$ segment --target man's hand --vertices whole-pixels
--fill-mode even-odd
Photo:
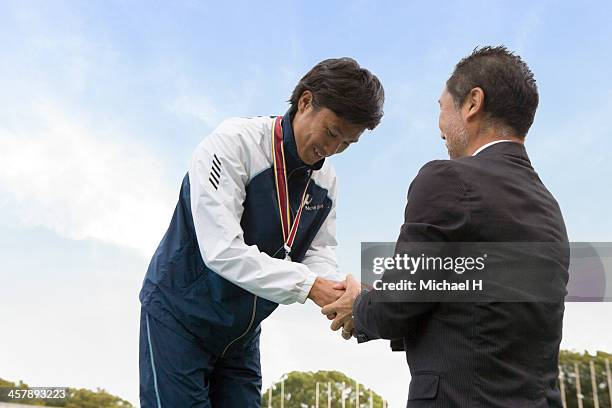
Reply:
[[[343,338],[349,340],[353,333],[352,307],[354,302],[361,290],[361,284],[357,281],[349,274],[344,282],[339,283],[334,287],[338,289],[344,288],[345,292],[338,300],[333,303],[329,304],[322,308],[322,313],[329,317],[333,315],[333,321],[330,328],[335,331],[343,327]]]
[[[351,318],[342,326],[342,332],[341,334],[344,340],[350,340],[354,333],[354,320],[355,319]]]
[[[343,282],[338,282],[317,277],[309,293],[308,297],[321,307],[331,304],[339,299],[345,292],[344,288],[342,286]]]

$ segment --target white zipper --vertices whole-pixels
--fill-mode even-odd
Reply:
[[[245,336],[251,328],[255,319],[256,312],[256,308],[257,296],[254,296],[252,314],[250,322],[247,328],[241,335],[230,342],[224,349],[220,357],[224,357],[226,352],[231,345]]]

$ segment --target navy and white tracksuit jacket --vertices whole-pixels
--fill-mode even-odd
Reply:
[[[299,207],[302,193],[309,176],[311,176],[301,220],[291,253],[292,262],[284,260],[283,239],[276,193],[271,144],[274,117],[234,118],[225,121],[200,143],[195,152],[188,173],[183,180],[178,202],[169,227],[150,263],[140,295],[142,315],[187,338],[196,339],[209,354],[220,358],[249,347],[258,342],[261,321],[271,314],[278,305],[305,301],[316,277],[338,280],[345,278],[338,273],[335,252],[336,175],[328,160],[323,160],[310,167],[299,159],[291,125],[291,115],[285,114],[282,123],[289,194],[292,220]]]

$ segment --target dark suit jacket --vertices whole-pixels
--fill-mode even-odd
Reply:
[[[377,301],[378,290],[361,293],[353,308],[357,338],[360,343],[374,338],[401,339],[412,375],[407,406],[411,408],[428,407],[474,407],[495,408],[562,407],[557,384],[559,343],[562,338],[563,299],[552,302],[428,302],[402,303]],[[552,242],[567,243],[567,234],[559,206],[533,169],[523,144],[503,141],[488,147],[476,155],[455,160],[432,161],[423,167],[410,186],[405,215],[398,242]],[[568,250],[559,255],[551,280],[542,283],[565,292],[569,254]]]

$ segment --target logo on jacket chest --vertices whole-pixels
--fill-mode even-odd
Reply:
[[[306,194],[304,205],[304,210],[311,211],[316,211],[322,209],[324,205],[323,203],[317,204],[312,204],[313,198],[310,194]]]

